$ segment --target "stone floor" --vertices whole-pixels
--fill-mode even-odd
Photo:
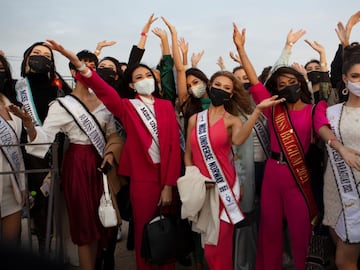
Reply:
[[[122,240],[118,242],[115,252],[115,270],[136,270],[135,259],[135,255],[134,251],[127,250],[126,245],[127,234],[128,226],[128,222],[123,222],[122,229]],[[66,240],[64,244],[64,248],[66,265],[65,270],[79,270],[78,264],[77,249],[71,242],[70,238],[67,232],[64,232],[64,236]],[[29,246],[28,236],[27,231],[27,221],[25,218],[23,221],[23,233],[22,237],[24,246]],[[194,265],[186,267],[176,263],[176,270],[196,270]],[[291,260],[282,270],[291,270],[295,269]],[[32,246],[33,250],[37,250],[37,242],[36,237],[32,236]],[[336,270],[332,260],[330,264],[325,270]],[[52,245],[52,253],[56,252],[55,241],[53,241]],[[209,270],[207,266],[205,270]]]

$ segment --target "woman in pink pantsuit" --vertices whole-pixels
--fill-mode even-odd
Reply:
[[[287,220],[296,270],[304,270],[311,232],[311,219],[316,213],[311,192],[301,191],[306,189],[296,181],[296,174],[292,173],[290,167],[295,165],[284,157],[284,153],[292,153],[289,145],[283,142],[283,147],[280,146],[279,131],[275,132],[275,127],[291,122],[292,128],[288,130],[289,134],[297,134],[298,147],[295,154],[302,155],[298,149],[303,149],[304,153],[308,151],[311,139],[311,129],[313,125],[317,133],[320,129],[328,129],[328,122],[324,114],[327,106],[324,101],[319,102],[315,109],[314,117],[312,117],[312,110],[311,97],[304,77],[294,69],[287,67],[280,67],[272,74],[267,83],[267,89],[258,81],[255,70],[248,58],[244,48],[245,38],[245,29],[240,32],[234,23],[234,42],[246,72],[252,85],[250,91],[256,103],[275,94],[286,98],[286,102],[263,111],[269,121],[270,140],[272,155],[266,164],[261,195],[261,210],[256,263],[256,269],[261,270],[272,269],[277,270],[282,268],[283,221]],[[276,122],[276,111],[286,111],[289,121]]]

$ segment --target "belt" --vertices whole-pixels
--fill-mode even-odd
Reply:
[[[279,164],[287,165],[287,162],[285,157],[283,153],[284,152],[277,153],[279,152],[271,152],[271,158],[278,161],[278,165]]]

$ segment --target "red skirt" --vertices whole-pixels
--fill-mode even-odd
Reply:
[[[62,183],[69,219],[70,232],[73,242],[78,246],[90,244],[104,236],[105,228],[102,226],[98,217],[98,208],[100,199],[103,193],[103,188],[102,175],[97,169],[101,164],[101,158],[94,147],[90,145],[71,144],[64,157],[62,169]]]

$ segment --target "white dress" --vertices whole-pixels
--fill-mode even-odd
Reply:
[[[8,216],[21,210],[22,207],[21,202],[21,191],[25,191],[25,174],[19,174],[18,185],[13,174],[2,174],[0,177],[0,204],[1,218]],[[10,113],[12,120],[7,121],[11,126],[14,130],[18,138],[20,138],[22,128],[22,124],[21,119]],[[8,172],[13,171],[9,163],[4,155],[2,151],[0,151],[0,168],[1,172]],[[21,160],[21,170],[24,170],[23,160]]]
[[[336,224],[340,214],[342,210],[342,206],[336,182],[330,163],[328,161],[324,177],[324,202],[325,210],[323,222],[324,224],[334,228]],[[360,108],[347,107],[345,104],[340,122],[340,132],[344,145],[350,148],[360,151]],[[354,169],[352,170],[356,184],[359,185],[360,179],[360,172]]]

